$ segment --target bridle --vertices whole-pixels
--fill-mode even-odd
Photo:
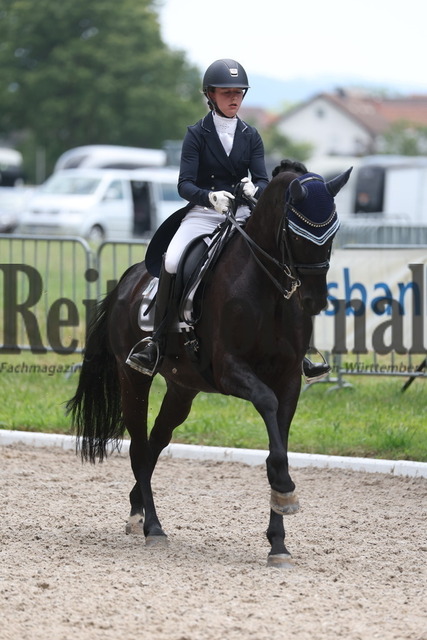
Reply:
[[[281,232],[278,238],[278,244],[279,248],[282,252],[282,261],[286,262],[286,256],[293,272],[303,275],[321,275],[326,274],[329,269],[331,248],[329,250],[327,259],[322,262],[314,263],[296,263],[293,258],[289,242],[289,238],[291,231],[289,225],[289,217],[287,213],[292,212],[294,216],[307,226],[313,228],[327,228],[337,216],[335,204],[329,217],[324,222],[314,222],[305,216],[292,204],[289,191],[286,200],[285,209],[280,227]],[[318,181],[323,182],[322,178],[315,176],[310,176],[298,180],[302,184],[311,181]]]
[[[243,184],[239,183],[235,191],[235,199],[232,204],[233,210],[229,210],[226,214],[227,219],[238,231],[244,239],[255,261],[264,272],[285,299],[289,300],[301,285],[300,275],[324,275],[329,271],[331,247],[329,249],[327,259],[322,262],[312,263],[301,263],[295,261],[291,248],[289,239],[290,233],[288,212],[291,211],[306,224],[310,226],[327,226],[336,215],[335,206],[328,220],[323,223],[313,223],[293,206],[289,192],[287,195],[284,210],[276,236],[278,246],[281,256],[281,260],[276,259],[260,247],[245,231],[236,219],[235,214],[239,201],[245,200],[252,209],[255,205],[257,200],[243,196]],[[290,281],[289,289],[285,288],[273,275],[260,259],[257,253],[281,271]],[[323,180],[314,176],[311,176],[299,181],[302,183],[311,180]]]

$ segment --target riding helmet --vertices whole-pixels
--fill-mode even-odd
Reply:
[[[203,78],[203,92],[206,93],[209,87],[230,88],[239,88],[248,90],[249,86],[247,75],[243,67],[237,61],[230,59],[220,59],[212,63],[207,69]]]

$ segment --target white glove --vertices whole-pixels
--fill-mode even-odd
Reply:
[[[253,198],[258,189],[248,177],[246,177],[241,180],[242,183],[244,183],[243,192],[244,195],[250,198]]]
[[[226,191],[217,191],[209,193],[209,199],[211,203],[215,209],[218,213],[226,213],[229,209],[231,205],[231,200],[235,199],[233,195]]]

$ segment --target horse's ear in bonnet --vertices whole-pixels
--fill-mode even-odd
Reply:
[[[327,182],[326,187],[331,196],[335,197],[341,189],[347,182],[350,176],[353,167],[350,167],[348,170]]]
[[[289,185],[289,191],[291,199],[294,204],[303,200],[307,197],[307,188],[303,185],[301,183],[296,177]]]

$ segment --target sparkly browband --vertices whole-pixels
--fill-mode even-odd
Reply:
[[[289,203],[288,208],[297,218],[297,220],[293,220],[290,216],[288,219],[289,228],[298,235],[305,238],[318,245],[323,245],[332,236],[336,233],[340,225],[337,215],[335,205],[332,213],[326,221],[322,222],[313,222],[307,218],[290,204]]]

